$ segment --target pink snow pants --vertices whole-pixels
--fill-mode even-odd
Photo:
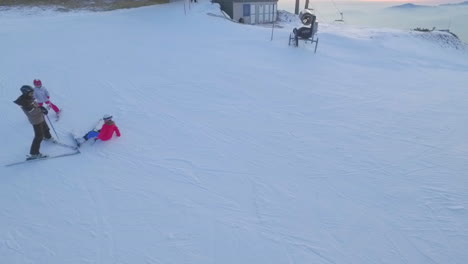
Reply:
[[[57,113],[60,111],[58,107],[51,102],[49,101],[44,102],[48,105]],[[39,106],[43,106],[43,103],[39,103]]]

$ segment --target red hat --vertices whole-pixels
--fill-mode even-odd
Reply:
[[[37,87],[42,87],[42,83],[41,80],[37,79],[36,78],[33,82],[34,86]]]

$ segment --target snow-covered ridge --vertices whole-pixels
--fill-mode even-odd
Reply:
[[[394,6],[388,8],[391,9],[411,9],[428,8],[432,8],[435,6],[419,5],[411,3],[407,3],[405,4],[398,5]]]
[[[464,1],[464,2],[457,3],[453,3],[441,4],[438,6],[468,6],[468,1]]]
[[[353,37],[376,38],[388,38],[412,36],[432,42],[443,48],[451,48],[465,52],[468,52],[468,44],[463,42],[455,35],[453,33],[440,30],[433,30],[425,32],[420,32],[412,30],[410,31],[391,29],[381,29],[365,27],[354,26],[342,24],[341,23],[329,24],[320,23],[320,18],[318,18],[319,23],[319,34],[327,32],[329,30],[338,34],[344,34]],[[278,26],[282,28],[288,28],[301,27],[302,25],[297,15],[283,10],[279,10],[278,17]]]
[[[389,7],[391,9],[396,9],[394,8],[401,9],[413,9],[428,8],[447,7],[467,6],[468,5],[468,1],[463,1],[465,2],[455,3],[451,3],[435,5],[424,5],[409,3],[402,4]]]

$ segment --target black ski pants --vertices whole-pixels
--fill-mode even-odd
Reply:
[[[33,125],[34,133],[34,137],[30,150],[30,154],[32,155],[36,155],[40,153],[39,151],[41,142],[42,142],[43,138],[50,139],[51,137],[50,131],[48,126],[46,122],[45,121],[36,125]]]

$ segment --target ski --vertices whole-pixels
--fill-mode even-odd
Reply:
[[[76,149],[79,149],[82,145],[83,144],[89,140],[86,140],[82,137],[78,137],[77,135],[72,132],[69,133],[69,134],[75,143],[76,147]],[[98,127],[102,125],[103,119],[99,119],[95,126],[90,130],[93,131],[98,131]],[[83,141],[80,141],[81,140]]]
[[[71,138],[72,138],[76,145],[76,149],[79,149],[81,146],[81,144],[77,137],[74,135],[76,134],[70,133]]]
[[[38,161],[48,160],[49,159],[53,159],[57,158],[70,156],[80,154],[80,151],[78,150],[75,151],[70,153],[66,153],[57,155],[48,156],[46,157],[33,159],[21,161],[8,164],[4,165],[7,167],[22,164]]]
[[[75,150],[79,149],[77,148],[79,147],[70,145],[60,142],[55,139],[51,140],[44,140],[44,141],[52,144],[56,144],[56,145],[68,148]]]
[[[57,141],[53,142],[53,143],[63,147],[69,148],[75,150],[79,149],[78,148],[78,146],[74,146],[63,143]]]
[[[39,157],[33,158],[32,155],[27,155],[26,161],[29,161],[35,159],[39,159],[46,158],[49,156],[47,155],[43,155]]]

